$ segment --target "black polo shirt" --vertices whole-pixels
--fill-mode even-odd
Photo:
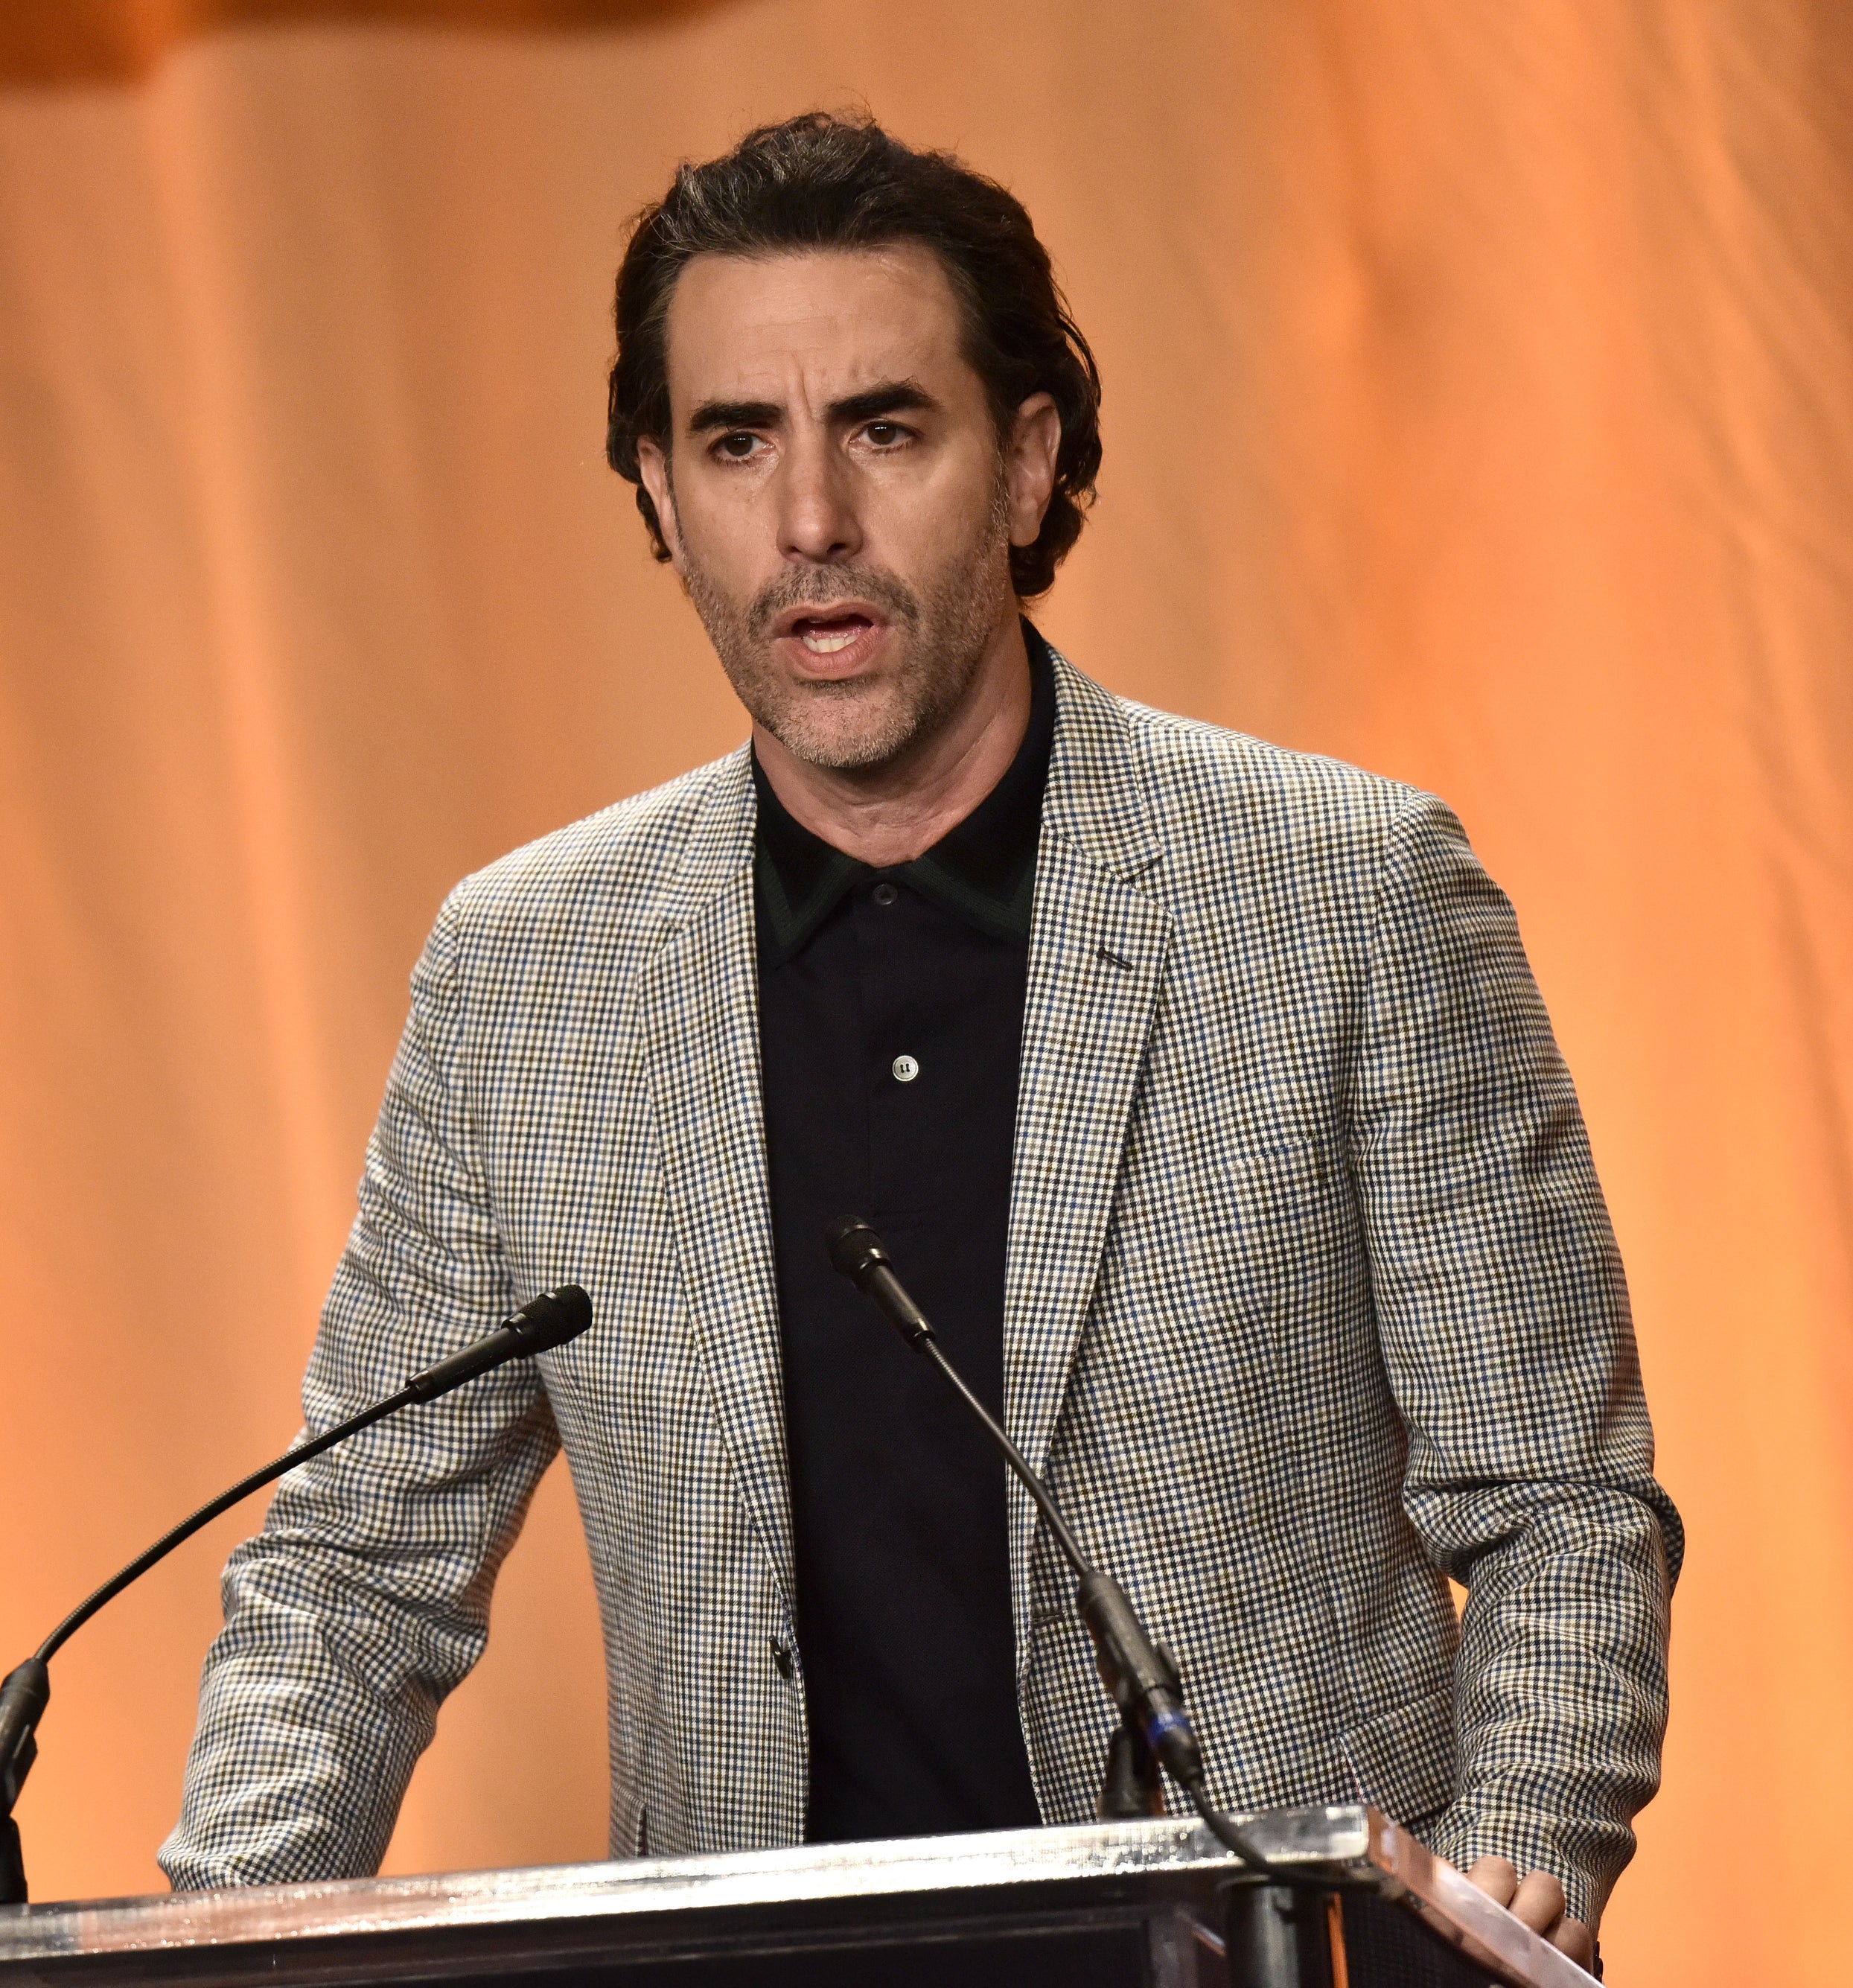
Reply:
[[[761,1040],[771,1209],[783,1338],[801,1668],[810,1734],[810,1840],[830,1841],[1032,1825],[1039,1821],[1016,1704],[1003,1463],[938,1376],[827,1263],[824,1230],[846,1212],[870,1219],[960,1371],[994,1413],[1001,1415],[1006,1248],[1035,854],[1055,717],[1052,667],[1042,640],[1025,625],[1033,676],[1030,724],[1012,766],[974,813],[914,862],[876,870],[823,842],[790,816],[755,764],[759,810],[756,858]]]

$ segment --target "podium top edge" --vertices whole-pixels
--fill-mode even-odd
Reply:
[[[1176,1875],[1236,1868],[1237,1860],[1192,1819],[1165,1818],[960,1835],[474,1872],[246,1887],[0,1909],[0,1967],[70,1956],[418,1932],[421,1930],[683,1912]],[[1371,1854],[1369,1815],[1363,1807],[1338,1806],[1270,1811],[1246,1821],[1259,1847],[1272,1859],[1358,1865]]]

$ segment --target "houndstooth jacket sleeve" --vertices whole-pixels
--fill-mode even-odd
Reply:
[[[1469,1589],[1455,1673],[1456,1800],[1427,1833],[1436,1850],[1462,1868],[1485,1853],[1562,1876],[1572,1912],[1591,1923],[1634,1845],[1630,1820],[1656,1790],[1665,1719],[1669,1602],[1683,1544],[1678,1513],[1652,1476],[1652,1444],[1621,1270],[1576,1097],[1526,958],[1510,902],[1478,863],[1452,813],[1431,796],[1409,793],[1385,839],[1351,1113],[1352,1141],[1382,1356],[1408,1439],[1402,1502],[1430,1558]]]
[[[234,1551],[222,1578],[226,1627],[208,1653],[181,1819],[160,1860],[176,1888],[361,1875],[377,1868],[415,1761],[433,1735],[438,1706],[482,1652],[494,1577],[558,1443],[550,1412],[529,1363],[515,1363],[441,1400],[405,1410],[283,1479],[261,1533]],[[454,917],[447,904],[414,975],[411,1008],[366,1160],[357,1217],[327,1300],[303,1390],[306,1429],[318,1433],[478,1334],[516,1300],[489,1213],[469,1115],[458,1087]]]

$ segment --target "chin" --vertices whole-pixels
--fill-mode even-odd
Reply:
[[[871,770],[891,762],[911,741],[911,734],[821,732],[807,729],[774,733],[795,758],[822,770],[847,773]]]
[[[823,769],[845,773],[865,770],[888,763],[913,742],[919,730],[919,714],[884,701],[884,707],[874,709],[787,705],[778,712],[759,715],[763,724],[796,759]]]

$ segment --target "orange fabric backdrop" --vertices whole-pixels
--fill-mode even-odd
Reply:
[[[1853,1628],[1853,16],[1836,0],[1176,1],[951,0],[905,11],[817,0],[695,5],[93,0],[12,15],[0,29],[0,1237],[8,1289],[0,1384],[0,1658],[22,1655],[92,1581],[294,1432],[293,1396],[424,928],[447,884],[509,845],[729,746],[743,728],[696,627],[600,458],[606,298],[626,216],[688,155],[798,106],[863,100],[906,136],[958,147],[1023,194],[1057,255],[1107,380],[1104,499],[1044,615],[1053,636],[1117,689],[1412,779],[1448,795],[1514,899],[1587,1108],[1632,1280],[1665,1479],[1689,1519],[1666,1784],[1604,1929],[1615,1979],[1689,1988],[1838,1980],[1825,1895],[1840,1871],[1820,1802],[1853,1784],[1847,1686]],[[391,1853],[397,1870],[597,1856],[604,1804],[600,1653],[569,1488],[555,1472],[504,1577],[489,1657],[447,1709]],[[21,1816],[37,1896],[146,1889],[173,1814],[219,1560],[256,1514],[224,1521],[69,1648]]]

